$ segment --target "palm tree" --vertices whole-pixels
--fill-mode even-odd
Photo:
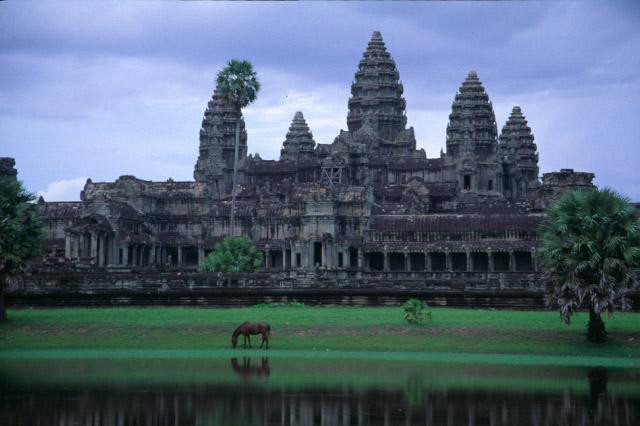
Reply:
[[[638,284],[638,268],[640,264],[640,219],[627,198],[607,188],[600,190],[583,190],[567,192],[552,206],[546,211],[547,215],[540,227],[544,245],[538,254],[545,273],[547,285],[548,303],[559,306],[561,318],[568,324],[572,314],[581,308],[589,308],[588,340],[597,343],[606,341],[605,326],[601,316],[605,311],[611,316],[616,306],[623,310],[629,309],[629,302],[625,295],[627,291]]]
[[[40,251],[40,243],[43,233],[41,222],[36,207],[32,202],[36,197],[25,190],[21,182],[11,176],[0,176],[0,321],[7,320],[4,299],[4,289],[10,278],[22,275],[27,268],[28,262],[36,258]]]
[[[241,110],[255,100],[260,87],[259,81],[251,63],[245,60],[242,61],[233,59],[229,61],[226,67],[217,74],[217,85],[220,92],[225,99],[236,108],[237,112],[235,135],[234,167],[233,171],[232,186],[231,225],[231,237],[235,232],[235,207],[236,195],[237,173],[238,166]]]

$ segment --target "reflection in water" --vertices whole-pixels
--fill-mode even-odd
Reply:
[[[284,425],[519,425],[640,425],[640,394],[607,393],[610,375],[606,369],[593,369],[582,372],[578,382],[569,380],[569,387],[549,390],[503,389],[499,386],[481,386],[461,387],[453,383],[436,386],[425,377],[418,375],[407,375],[404,387],[379,385],[361,386],[356,383],[329,386],[291,380],[286,383],[268,384],[277,374],[271,371],[279,366],[287,369],[286,360],[275,360],[270,368],[269,359],[232,359],[230,368],[225,360],[227,374],[232,374],[231,382],[225,381],[217,369],[207,383],[171,385],[148,380],[148,384],[121,384],[81,383],[34,385],[26,381],[0,381],[0,425],[34,424],[51,425]],[[399,372],[394,365],[386,370],[390,377]],[[307,361],[306,367],[313,371],[315,361]],[[301,376],[304,368],[295,369],[295,375]],[[636,380],[637,371],[630,376],[631,382]],[[581,391],[572,390],[572,386],[581,387]]]
[[[246,380],[249,380],[255,378],[266,378],[270,375],[269,362],[268,357],[263,357],[260,362],[260,366],[251,366],[251,358],[245,357],[243,359],[242,367],[238,362],[238,358],[231,358],[231,364],[233,371],[237,373],[241,377]]]

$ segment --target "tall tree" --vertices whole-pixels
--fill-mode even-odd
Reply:
[[[601,316],[605,312],[611,315],[616,307],[626,311],[630,306],[625,294],[631,288],[638,285],[638,268],[640,264],[640,220],[636,211],[627,198],[607,188],[600,190],[583,190],[566,192],[548,211],[540,227],[544,245],[538,254],[546,276],[548,303],[559,306],[561,318],[569,324],[572,315],[579,309],[589,308],[588,340],[598,344],[606,340],[605,326]]]
[[[4,291],[8,279],[23,273],[29,260],[33,259],[39,254],[40,242],[43,232],[42,227],[36,209],[36,205],[31,202],[36,198],[24,189],[21,183],[12,176],[0,176],[0,322],[7,319],[4,298]]]
[[[198,267],[199,272],[254,272],[260,268],[263,260],[262,255],[251,241],[243,237],[227,237],[220,243],[216,244],[213,252],[208,255]]]
[[[240,126],[241,110],[255,100],[260,87],[259,81],[251,63],[245,60],[242,61],[233,59],[229,61],[226,67],[217,74],[217,86],[226,100],[236,108],[237,112],[235,135],[234,165],[232,183],[231,228],[231,236],[235,236],[235,210],[236,196],[237,174],[239,155]]]

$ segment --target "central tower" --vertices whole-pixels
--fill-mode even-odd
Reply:
[[[367,122],[377,133],[379,137],[386,141],[394,141],[399,133],[405,129],[407,120],[405,114],[406,103],[403,97],[403,87],[399,80],[399,74],[394,61],[387,49],[379,31],[374,31],[355,75],[355,79],[351,87],[351,96],[348,102],[348,110],[347,123],[349,132],[353,134]]]

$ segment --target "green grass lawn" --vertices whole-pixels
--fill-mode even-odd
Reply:
[[[245,308],[221,309],[156,307],[152,308],[105,308],[8,310],[9,321],[0,325],[0,358],[20,352],[62,350],[67,351],[133,351],[137,350],[174,351],[218,351],[226,354],[230,346],[230,336],[234,328],[243,321],[268,322],[272,325],[272,353],[297,354],[341,351],[364,355],[373,352],[393,357],[393,353],[414,354],[418,353],[441,354],[473,354],[514,355],[523,359],[533,356],[625,358],[629,362],[640,365],[640,313],[619,313],[605,321],[611,339],[601,346],[587,343],[585,336],[587,313],[575,315],[571,326],[561,323],[557,312],[541,311],[515,311],[474,309],[430,308],[433,318],[418,326],[408,325],[403,320],[403,310],[398,307],[281,307],[256,306]],[[252,340],[256,347],[261,343],[258,335]]]

